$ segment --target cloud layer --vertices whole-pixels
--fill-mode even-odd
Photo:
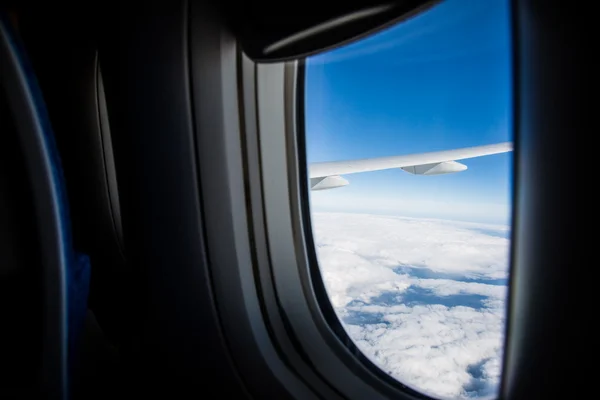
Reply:
[[[508,271],[509,227],[435,220],[343,213],[313,213],[313,227],[318,257],[328,294],[346,330],[362,352],[381,368],[405,384],[435,397],[448,398],[468,398],[494,396],[497,392],[500,378]]]

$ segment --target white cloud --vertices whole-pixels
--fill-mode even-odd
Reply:
[[[436,195],[430,195],[431,198],[453,196],[451,200],[445,202],[442,198],[434,200],[420,193],[418,197],[405,193],[401,196],[395,195],[385,195],[381,193],[377,195],[361,194],[349,191],[349,187],[332,190],[316,191],[310,193],[312,207],[317,211],[327,212],[332,211],[339,212],[339,211],[355,213],[369,212],[369,210],[378,210],[379,213],[398,214],[415,217],[432,216],[439,218],[481,221],[508,221],[510,214],[510,203],[493,203],[482,201],[472,197],[467,199],[458,196],[455,189],[444,192],[444,196]]]
[[[313,213],[313,226],[319,261],[328,293],[341,321],[359,348],[377,365],[403,383],[437,397],[481,397],[495,395],[499,383],[505,315],[506,284],[508,265],[508,227],[436,220],[355,214]]]

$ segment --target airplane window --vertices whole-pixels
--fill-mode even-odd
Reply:
[[[436,398],[471,398],[494,397],[498,394],[503,354],[509,263],[512,176],[511,53],[509,0],[472,1],[446,0],[420,14],[352,44],[311,57],[305,60],[304,112],[313,234],[320,271],[329,300],[346,333],[365,357],[402,384]]]

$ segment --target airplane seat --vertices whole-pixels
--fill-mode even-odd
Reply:
[[[0,389],[5,394],[29,394],[51,393],[60,399],[69,395],[69,375],[76,366],[79,341],[85,315],[90,270],[88,256],[75,251],[72,244],[71,224],[60,159],[42,96],[18,33],[15,15],[0,11],[0,130],[3,139],[0,148],[0,317],[2,321],[0,332],[0,364],[4,372]]]
[[[5,94],[4,87],[0,87],[0,131],[2,135],[2,143],[0,147],[0,322],[0,363],[4,372],[0,389],[0,393],[34,386],[40,365],[42,318],[42,273],[39,246],[37,245],[35,212],[28,183],[24,157],[19,146],[17,132]]]
[[[55,10],[48,10],[48,15],[40,12],[23,15],[20,25],[23,37],[47,103],[50,118],[55,129],[56,141],[61,154],[73,224],[74,239],[76,246],[90,256],[92,267],[89,298],[89,307],[99,327],[111,343],[118,347],[128,346],[129,341],[134,312],[131,305],[133,281],[132,274],[128,271],[122,235],[120,205],[117,183],[117,170],[114,161],[112,139],[104,93],[99,53],[99,40],[94,29],[93,16],[85,15],[87,11],[79,10],[77,19],[70,18],[71,12],[65,13]]]

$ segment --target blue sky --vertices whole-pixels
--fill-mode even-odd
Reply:
[[[314,162],[407,154],[511,141],[511,86],[510,31],[507,0],[472,1],[468,0],[447,0],[415,17],[353,44],[307,59],[305,108],[308,162]],[[375,213],[493,223],[508,224],[510,211],[512,153],[465,160],[468,170],[461,173],[437,176],[415,176],[398,169],[347,175],[350,185],[342,188],[310,193],[313,209],[317,211],[341,211]]]

